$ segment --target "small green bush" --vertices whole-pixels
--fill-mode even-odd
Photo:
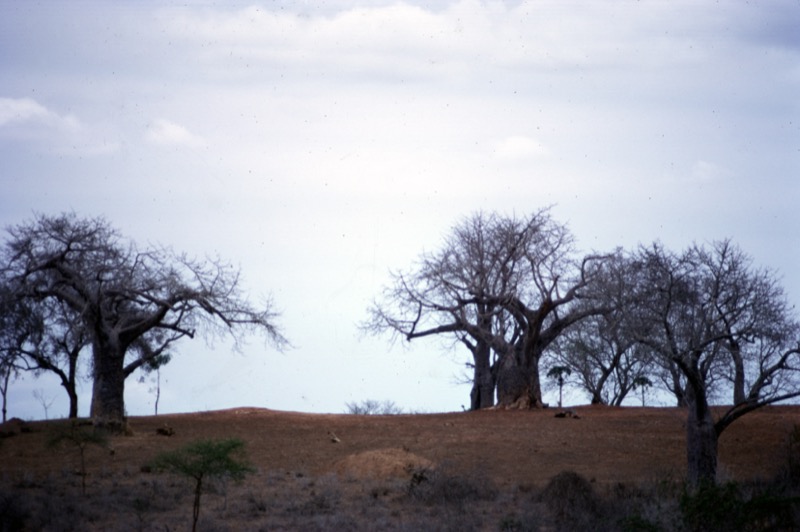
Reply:
[[[244,441],[237,439],[226,439],[222,440],[203,440],[194,442],[174,451],[163,453],[156,458],[151,466],[153,470],[171,472],[193,479],[195,483],[193,509],[193,520],[192,531],[196,530],[200,509],[200,503],[205,480],[229,478],[235,480],[242,480],[246,474],[254,471],[244,457]]]

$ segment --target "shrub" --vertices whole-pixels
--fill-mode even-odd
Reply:
[[[355,415],[398,415],[403,413],[403,410],[392,401],[387,400],[382,402],[374,400],[365,400],[359,403],[354,402],[346,404],[346,412]]]
[[[86,479],[87,475],[86,464],[86,450],[91,444],[105,448],[108,446],[108,439],[107,434],[102,430],[94,429],[88,429],[73,422],[71,422],[68,429],[61,428],[54,432],[48,441],[48,447],[53,448],[66,444],[78,449],[80,457],[80,471],[82,492],[85,496],[86,490]]]
[[[694,531],[727,530],[782,530],[796,529],[794,510],[798,502],[797,498],[787,496],[771,487],[752,487],[748,495],[742,485],[732,482],[723,484],[703,483],[692,492],[686,491],[681,498],[680,505],[686,527]]]
[[[484,500],[493,500],[497,495],[498,490],[490,479],[484,475],[476,472],[465,475],[452,472],[446,465],[436,469],[420,469],[413,472],[409,485],[408,492],[412,499],[429,504],[456,504]]]
[[[551,479],[543,491],[541,498],[552,515],[558,528],[567,530],[596,529],[596,525],[602,516],[600,501],[596,495],[590,482],[574,471],[563,471]]]
[[[191,443],[175,451],[163,453],[154,460],[152,466],[154,470],[170,472],[191,478],[195,481],[192,530],[195,532],[200,509],[200,502],[205,480],[214,479],[230,478],[234,480],[242,480],[245,475],[253,470],[243,455],[244,442],[238,439],[226,439],[224,440],[203,440]]]

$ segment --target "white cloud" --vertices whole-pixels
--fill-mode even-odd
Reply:
[[[330,72],[381,72],[396,78],[424,75],[449,76],[474,73],[478,66],[491,68],[524,67],[547,68],[616,63],[630,58],[619,53],[622,41],[628,36],[621,25],[609,26],[594,23],[596,19],[610,10],[587,5],[565,17],[552,15],[563,12],[563,6],[546,2],[524,2],[514,8],[501,3],[465,0],[449,3],[443,10],[435,11],[400,2],[391,5],[350,8],[332,14],[276,11],[254,7],[233,11],[204,10],[191,12],[183,9],[167,10],[162,13],[162,22],[180,42],[202,44],[200,61],[215,64],[221,61],[252,76],[263,71],[256,66],[268,63],[306,71],[310,67]]]
[[[546,156],[548,153],[548,149],[535,139],[524,136],[510,136],[495,143],[493,152],[495,157],[502,160],[515,160],[535,158]]]
[[[0,127],[15,123],[25,122],[31,120],[39,120],[46,119],[52,115],[47,109],[34,100],[27,98],[18,99],[10,98],[0,98]]]
[[[91,127],[85,124],[73,114],[62,114],[52,110],[31,98],[0,98],[0,131],[8,138],[33,142],[44,146],[46,151],[51,151],[58,154],[79,156],[107,154],[119,150],[119,141],[109,139],[109,134],[97,126]]]
[[[163,119],[156,119],[148,128],[146,135],[146,139],[152,143],[164,146],[176,146],[197,147],[203,145],[203,139],[182,126],[173,122]]]

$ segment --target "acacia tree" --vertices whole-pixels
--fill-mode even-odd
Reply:
[[[238,343],[244,330],[261,330],[279,349],[287,343],[274,323],[277,316],[268,301],[263,308],[255,308],[241,294],[239,272],[219,260],[196,261],[163,248],[139,250],[133,242],[127,242],[102,218],[80,219],[74,213],[56,216],[39,215],[31,221],[8,229],[10,237],[3,248],[2,281],[16,300],[27,304],[56,302],[68,308],[75,320],[72,324],[88,338],[91,346],[93,391],[90,411],[95,423],[117,430],[124,422],[124,386],[126,378],[139,368],[165,353],[175,342],[185,337],[193,338],[199,329],[210,335],[228,333]]]
[[[2,409],[2,423],[7,422],[7,408],[8,406],[7,401],[9,388],[13,378],[16,378],[20,370],[16,364],[14,358],[8,353],[4,352],[0,352],[0,400],[2,400],[1,411]]]
[[[548,209],[543,209],[526,218],[506,217],[495,214],[476,214],[455,227],[440,251],[423,255],[414,271],[392,274],[392,283],[372,307],[365,328],[372,332],[389,331],[408,340],[437,335],[445,335],[467,346],[472,354],[474,370],[471,409],[493,405],[495,386],[498,392],[498,401],[504,405],[525,408],[542,406],[539,363],[544,350],[567,326],[598,311],[587,307],[567,308],[579,298],[579,291],[589,284],[590,258],[579,264],[573,260],[574,249],[572,237],[567,228],[553,220]]]
[[[751,259],[728,241],[714,243],[711,249],[694,246],[679,256],[667,252],[659,245],[639,250],[639,265],[645,273],[640,279],[646,283],[643,289],[650,297],[640,308],[641,340],[659,355],[664,366],[673,364],[685,381],[685,403],[688,408],[687,431],[687,453],[689,480],[693,485],[716,480],[718,441],[724,430],[739,417],[764,406],[800,396],[800,327],[783,292],[771,271],[753,269]],[[735,402],[715,420],[710,407],[713,394],[718,383],[733,379]],[[745,317],[751,312],[768,312],[766,319]]]
[[[69,307],[56,300],[35,301],[31,300],[11,300],[6,311],[6,319],[2,325],[6,332],[3,338],[3,349],[14,358],[18,370],[32,372],[37,375],[44,372],[52,373],[57,376],[69,399],[68,418],[76,418],[78,414],[78,395],[77,390],[79,362],[79,356],[89,344],[89,338],[79,319]]]
[[[627,259],[620,250],[608,256],[595,279],[593,289],[596,298],[605,300],[610,310],[586,318],[568,329],[554,345],[555,358],[558,364],[568,367],[575,373],[578,383],[589,395],[592,404],[604,404],[619,406],[635,386],[635,379],[647,371],[652,359],[647,348],[637,342],[629,317],[632,309],[636,308],[637,303]]]
[[[25,369],[21,354],[20,346],[25,345],[31,337],[38,338],[41,334],[41,324],[28,308],[16,301],[6,286],[0,285],[0,396],[2,396],[2,421],[5,422],[7,417],[7,399],[10,383]]]

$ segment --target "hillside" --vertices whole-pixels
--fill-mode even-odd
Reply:
[[[158,489],[175,491],[176,502],[162,509],[156,495],[140,495],[149,501],[146,521],[182,523],[190,509],[189,492],[182,500],[182,484],[141,470],[159,453],[198,439],[236,437],[245,441],[248,457],[257,470],[243,485],[229,488],[252,498],[290,478],[293,484],[279,489],[282,493],[315,492],[307,483],[340,482],[337,494],[369,492],[374,500],[376,484],[388,502],[405,495],[412,472],[442,469],[474,484],[490,485],[510,500],[518,500],[520,493],[537,493],[558,473],[571,469],[590,481],[600,491],[616,485],[640,486],[666,479],[679,480],[685,474],[684,411],[673,408],[614,408],[589,406],[573,409],[578,418],[556,418],[557,409],[537,411],[491,411],[422,415],[372,416],[302,414],[253,408],[129,419],[133,435],[112,438],[113,453],[97,447],[88,447],[89,469],[87,498],[119,490],[119,510],[133,522],[132,500],[139,488],[157,492],[156,483],[165,483]],[[47,489],[64,496],[80,493],[74,471],[79,465],[78,451],[67,447],[55,452],[45,447],[50,434],[66,421],[30,422],[25,432],[0,440],[0,493],[30,496]],[[772,477],[787,465],[788,441],[794,427],[800,424],[800,406],[776,406],[745,416],[724,432],[720,444],[720,475],[739,482]],[[204,518],[220,515],[220,501],[208,494]],[[487,519],[501,519],[509,510],[487,502],[486,508],[496,508],[497,515]],[[265,502],[262,518],[268,523],[274,509]],[[96,508],[98,527],[106,526],[102,510]],[[157,428],[172,428],[173,436],[158,435]],[[300,512],[301,516],[315,515],[313,506]],[[233,520],[216,518],[218,527]],[[281,526],[293,527],[285,514]],[[331,508],[321,506],[322,515],[330,515]]]

